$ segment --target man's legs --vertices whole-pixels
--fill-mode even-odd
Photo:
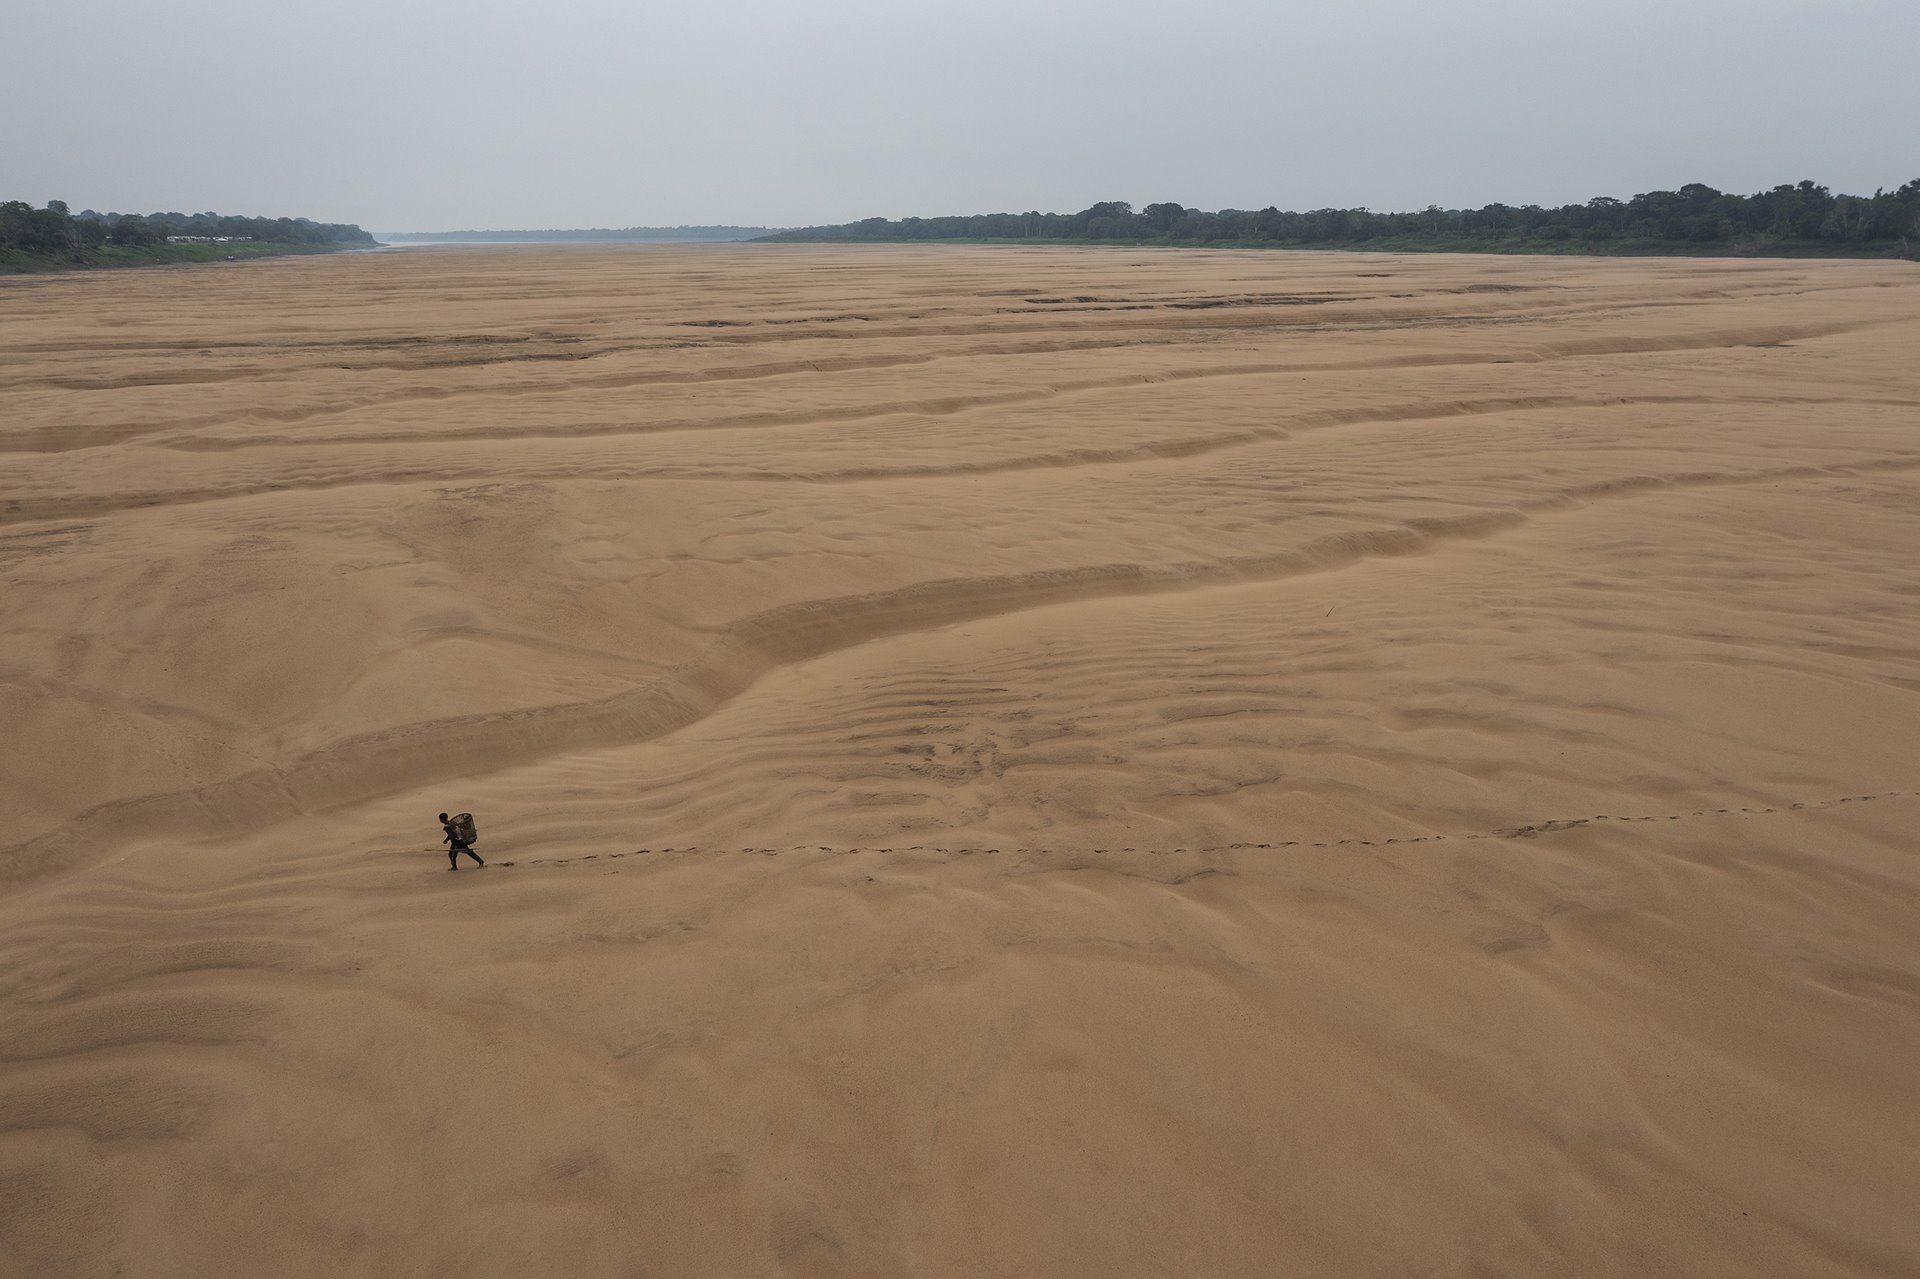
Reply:
[[[484,867],[485,863],[472,849],[471,846],[461,845],[457,851],[464,853],[475,861],[479,866]]]

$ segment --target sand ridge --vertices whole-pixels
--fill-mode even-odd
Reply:
[[[0,1273],[757,1274],[1906,1274],[1920,1264],[1909,1204],[1920,1197],[1920,957],[1914,947],[1920,492],[1920,280],[1905,263],[1494,259],[1193,251],[705,246],[669,249],[455,249],[0,283],[0,833]],[[487,871],[445,872],[432,813],[474,810]]]

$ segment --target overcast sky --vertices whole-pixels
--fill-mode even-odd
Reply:
[[[1919,177],[1920,0],[938,0],[348,0],[295,4],[201,0],[0,0],[0,196],[110,210],[299,214],[381,230],[836,222],[874,215],[1080,209],[1102,198],[1240,208],[1563,202],[1701,182],[1741,193],[1805,177],[1854,193]]]

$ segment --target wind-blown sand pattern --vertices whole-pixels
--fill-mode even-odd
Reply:
[[[1900,263],[1502,260],[1262,253],[743,247],[443,250],[0,283],[0,1271],[8,1275],[1910,1275],[1920,1271],[1920,556],[1920,274]],[[488,870],[446,874],[434,813],[474,811]]]

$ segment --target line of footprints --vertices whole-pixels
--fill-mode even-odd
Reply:
[[[1896,790],[1874,794],[1845,796],[1819,801],[1796,802],[1785,806],[1702,809],[1684,813],[1656,815],[1596,815],[1588,818],[1558,819],[1480,832],[1366,839],[1358,838],[1318,841],[1288,841],[1166,848],[1119,847],[1066,850],[1035,848],[952,847],[923,845],[872,848],[799,845],[785,849],[769,848],[706,849],[699,846],[644,848],[629,853],[589,854],[579,857],[490,862],[497,867],[544,865],[560,866],[643,855],[724,852],[749,855],[776,856],[783,852],[816,852],[840,854],[867,852],[929,852],[950,855],[1037,854],[1056,852],[1179,854],[1293,848],[1369,847],[1469,840],[1530,838],[1604,822],[1665,822],[1724,815],[1760,815],[1828,809],[1889,798],[1920,796],[1917,790]]]

